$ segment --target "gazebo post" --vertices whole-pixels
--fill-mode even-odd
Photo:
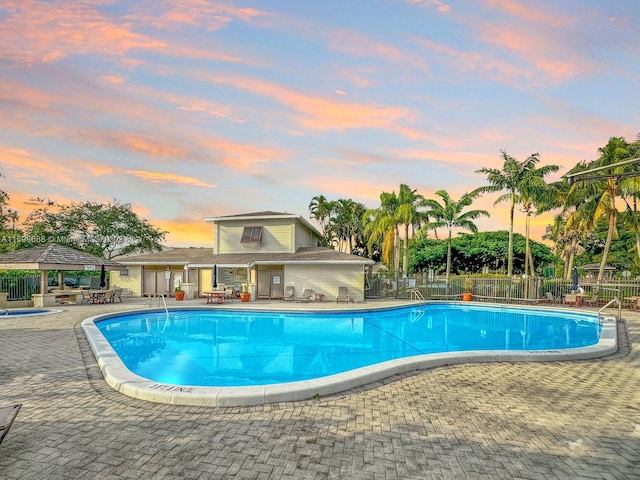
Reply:
[[[48,270],[41,270],[40,283],[40,293],[43,294],[48,293]]]

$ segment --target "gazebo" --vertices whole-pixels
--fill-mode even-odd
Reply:
[[[101,271],[104,266],[104,271],[126,270],[126,266],[114,261],[109,260],[84,252],[57,244],[48,244],[4,253],[0,254],[0,270],[37,270],[41,271],[40,280],[40,295],[46,295],[48,286],[48,274],[49,270],[66,271],[75,271],[79,270],[90,271]],[[62,286],[62,278],[59,282]]]
[[[581,266],[577,266],[578,270],[581,270],[585,272],[585,279],[596,279],[599,272],[600,264],[598,263],[594,263],[592,264],[586,264]],[[604,270],[604,278],[611,278],[615,275],[616,269],[614,266],[605,265]]]

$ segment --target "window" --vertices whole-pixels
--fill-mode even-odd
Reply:
[[[260,243],[262,235],[262,226],[255,226],[251,227],[244,227],[243,234],[242,233],[241,243]]]

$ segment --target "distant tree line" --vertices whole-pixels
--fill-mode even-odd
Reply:
[[[640,154],[640,135],[631,144],[622,137],[612,137],[606,145],[598,150],[598,159],[578,163],[563,176],[561,181],[549,183],[544,178],[560,169],[557,165],[539,165],[540,157],[537,152],[520,161],[501,150],[502,168],[481,168],[475,172],[486,176],[487,183],[455,199],[442,189],[434,193],[437,198],[427,198],[406,184],[400,184],[398,191],[380,193],[380,207],[370,209],[350,199],[329,200],[323,195],[314,196],[309,205],[310,216],[318,221],[325,245],[382,260],[389,270],[405,275],[431,267],[444,274],[481,271],[483,267],[501,270],[508,274],[541,274],[544,267],[554,264],[567,280],[574,266],[590,263],[600,263],[598,279],[602,279],[606,262],[635,275],[640,275],[640,213],[637,208],[640,195]],[[491,235],[478,233],[474,221],[489,212],[470,208],[473,202],[483,194],[499,194],[494,203],[509,202],[509,229],[505,240],[503,231]],[[552,247],[530,240],[527,229],[524,239],[524,251],[520,251],[521,238],[513,231],[516,209],[529,216],[555,210],[554,223],[548,226],[544,239],[553,243]],[[437,235],[444,230],[446,237],[441,241]],[[624,227],[621,235],[618,228],[621,223]],[[453,238],[453,231],[458,231],[459,237]],[[587,175],[575,175],[593,171]]]

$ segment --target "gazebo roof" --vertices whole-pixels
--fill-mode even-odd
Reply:
[[[587,264],[579,266],[575,267],[583,270],[590,271],[594,270],[596,271],[600,269],[600,264],[598,263],[594,263],[590,264]],[[606,265],[605,264],[604,270],[608,271],[611,270],[616,270],[616,268],[612,266]]]
[[[71,248],[56,244],[46,245],[17,250],[0,254],[0,270],[99,270],[103,264],[106,270],[126,270],[125,266],[117,262],[109,260]]]

